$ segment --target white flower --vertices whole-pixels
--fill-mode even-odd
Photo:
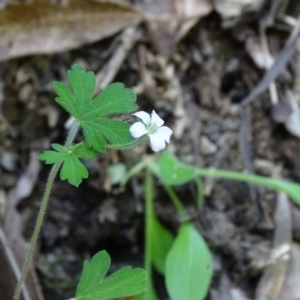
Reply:
[[[141,120],[141,121],[134,123],[130,128],[130,133],[134,138],[138,138],[146,134],[150,137],[150,145],[153,151],[156,152],[163,150],[166,146],[166,143],[170,143],[170,138],[173,133],[171,129],[166,126],[162,126],[164,122],[156,113],[153,109],[151,116],[147,113],[143,111],[137,112],[133,114]]]

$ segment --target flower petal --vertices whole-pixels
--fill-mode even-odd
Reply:
[[[139,111],[141,112],[137,112],[132,115],[134,115],[140,119],[141,119],[143,123],[147,126],[151,125],[150,124],[150,115],[144,111]]]
[[[129,128],[131,134],[134,138],[138,138],[144,135],[145,134],[149,133],[148,132],[144,124],[140,122],[137,122],[130,126],[130,130]]]
[[[170,128],[166,126],[162,126],[162,127],[157,128],[155,132],[156,133],[160,135],[167,143],[170,143],[170,138],[173,132]]]
[[[156,127],[161,127],[164,123],[164,121],[158,116],[154,110],[153,109],[151,116],[151,125],[156,124]]]
[[[154,133],[150,134],[149,135],[150,141],[150,145],[153,151],[156,152],[163,150],[166,146],[166,143],[164,139],[161,134],[156,131]]]

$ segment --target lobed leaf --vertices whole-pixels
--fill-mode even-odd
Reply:
[[[90,148],[83,142],[71,147],[70,149],[58,144],[51,144],[52,148],[57,151],[47,150],[38,156],[40,160],[44,160],[48,164],[53,164],[59,162],[63,162],[62,167],[60,171],[60,176],[61,180],[68,180],[69,183],[77,187],[82,181],[82,179],[88,178],[88,172],[85,166],[80,162],[79,158],[89,159],[93,159],[97,153],[96,151]]]
[[[130,125],[122,121],[109,119],[108,117],[114,114],[129,113],[137,109],[136,100],[136,96],[133,91],[127,88],[121,83],[115,83],[110,85],[97,96],[93,99],[93,95],[95,90],[96,82],[95,76],[93,72],[86,72],[80,65],[74,65],[68,73],[68,79],[71,85],[71,89],[67,87],[64,83],[54,82],[53,87],[58,97],[55,98],[56,102],[62,106],[65,110],[75,117],[82,127],[87,146],[94,149],[99,152],[106,152],[106,141],[116,145],[126,145],[132,143],[134,140],[129,131]]]
[[[95,99],[82,109],[81,114],[83,118],[88,119],[92,119],[96,118],[100,116],[106,116],[114,114],[124,113],[128,113],[133,111],[137,109],[138,107],[135,102],[136,102],[136,94],[130,89],[124,88],[124,84],[120,83],[113,83],[100,93]]]
[[[130,267],[126,267],[119,270],[106,278],[105,277],[110,265],[110,257],[106,251],[101,251],[95,255],[90,262],[85,260],[83,270],[76,292],[76,300],[104,300],[132,296],[142,293],[146,290],[146,284],[145,284],[147,276],[146,272],[142,269],[138,268],[133,269]]]
[[[78,115],[76,107],[76,100],[74,96],[72,94],[70,90],[65,83],[53,81],[53,88],[58,97],[55,98],[55,101],[63,107],[68,113],[72,115],[76,118],[78,118]]]
[[[82,180],[88,178],[88,171],[85,166],[81,163],[77,157],[72,155],[69,155],[69,156],[65,158],[64,162],[60,171],[60,179],[63,180],[68,180],[69,183],[73,185],[78,187]]]

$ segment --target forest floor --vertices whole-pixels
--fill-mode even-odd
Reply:
[[[219,13],[212,11],[201,19],[173,46],[164,38],[151,36],[150,27],[143,23],[136,27],[134,47],[128,52],[113,81],[123,83],[137,92],[139,109],[150,112],[154,109],[174,131],[169,148],[181,161],[198,166],[249,172],[265,176],[287,179],[296,182],[300,182],[300,130],[285,122],[297,108],[286,105],[290,96],[300,105],[300,45],[276,81],[280,108],[273,104],[268,90],[254,100],[241,115],[240,103],[255,87],[265,72],[262,36],[259,30],[259,17],[255,16],[239,20],[226,28]],[[52,193],[40,238],[39,249],[35,263],[45,299],[63,300],[72,297],[82,268],[82,262],[98,251],[106,248],[112,258],[112,271],[126,265],[142,266],[144,246],[144,174],[140,173],[127,183],[125,191],[111,183],[106,170],[112,165],[120,162],[130,169],[145,155],[154,155],[146,143],[131,150],[118,151],[112,150],[86,163],[91,175],[77,188],[57,179]],[[98,74],[120,46],[118,34],[95,43],[73,50],[51,55],[37,55],[11,59],[0,64],[0,98],[2,119],[0,125],[0,211],[2,218],[11,214],[9,232],[29,241],[50,167],[38,161],[36,156],[55,142],[63,142],[66,135],[65,124],[69,117],[55,102],[52,81],[57,80],[66,82],[67,71],[75,62]],[[214,277],[207,299],[218,300],[253,299],[261,276],[270,264],[274,235],[281,222],[291,222],[292,238],[295,243],[300,243],[300,209],[291,202],[290,220],[274,221],[277,197],[277,192],[235,181],[204,179],[205,202],[201,213],[196,212],[196,186],[192,183],[176,187],[176,191],[189,211],[197,213],[193,221],[206,239],[214,259]],[[163,224],[174,233],[178,227],[176,212],[160,184],[156,181],[155,210]],[[270,60],[278,58],[293,28],[283,24],[269,28],[266,32]],[[155,273],[155,283],[162,299],[167,299],[161,276]],[[286,15],[300,16],[300,6],[290,0]],[[14,205],[7,202],[14,191]],[[280,300],[296,300],[285,296]]]

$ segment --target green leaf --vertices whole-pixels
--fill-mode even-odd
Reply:
[[[174,241],[174,237],[173,236],[160,222],[154,214],[152,214],[153,215],[151,235],[152,242],[151,240],[152,254],[152,260],[153,264],[157,271],[164,275],[165,272],[165,266],[166,258],[172,246]]]
[[[89,118],[95,118],[99,116],[105,116],[114,114],[127,113],[131,112],[137,109],[138,107],[135,102],[136,100],[136,96],[134,92],[130,89],[124,87],[123,83],[114,83],[110,85],[104,90],[95,98],[93,102],[89,102],[89,104],[82,109],[82,114]]]
[[[91,261],[85,261],[83,267],[83,271],[78,285],[76,291],[76,300],[105,300],[117,298],[133,296],[141,293],[146,290],[146,284],[145,284],[147,276],[145,270],[138,268],[133,269],[129,267],[122,268],[106,278],[105,277],[110,265],[110,257],[106,251],[100,251],[93,257]]]
[[[87,145],[83,142],[80,143],[74,146],[72,150],[72,154],[78,157],[86,159],[93,159],[95,157],[96,153],[92,148],[87,147]]]
[[[76,107],[76,101],[74,97],[68,87],[63,83],[54,81],[53,84],[54,91],[55,91],[58,96],[58,97],[55,98],[56,102],[60,104],[63,108],[77,119],[78,117],[78,115]]]
[[[177,185],[186,183],[192,179],[197,175],[197,169],[193,167],[183,163],[178,160],[174,155],[167,151],[164,151],[160,157],[158,163],[157,175],[164,184],[169,185]]]
[[[190,223],[185,223],[181,225],[178,236],[176,238],[172,248],[168,255],[166,263],[166,284],[168,293],[172,300],[200,300],[204,299],[208,291],[212,276],[212,258],[209,250],[205,242],[194,226]]]
[[[67,180],[71,184],[78,187],[82,180],[83,179],[88,177],[88,171],[84,165],[80,162],[79,158],[89,159],[93,159],[97,153],[96,151],[90,148],[83,142],[82,142],[74,146],[70,146],[70,148],[66,148],[61,145],[57,144],[51,144],[52,148],[57,151],[49,150],[45,151],[39,155],[39,159],[44,161],[48,164],[53,164],[58,162],[62,162],[62,167],[60,171],[60,176],[61,180]]]
[[[96,84],[96,79],[94,73],[90,71],[89,72],[85,72],[84,68],[83,68],[78,65],[73,65],[72,70],[68,72],[68,78],[70,82],[72,90],[74,94],[74,98],[77,100],[76,105],[78,105],[77,111],[81,110],[85,104],[89,103],[93,96],[95,90]]]
[[[97,124],[92,125],[96,128],[103,134],[103,136],[113,144],[125,144],[131,142],[132,142],[133,139],[131,135],[129,130],[130,126],[128,123],[117,120],[104,119],[100,119],[97,123]],[[83,129],[83,131],[86,126],[86,124],[84,124]]]
[[[54,81],[53,86],[57,96],[55,100],[79,122],[83,130],[87,146],[94,149],[99,152],[106,152],[106,140],[112,144],[125,145],[134,141],[129,131],[130,125],[123,121],[107,119],[107,117],[113,114],[129,113],[137,109],[136,100],[136,96],[132,90],[125,88],[122,83],[115,83],[110,85],[97,96],[93,99],[93,95],[95,90],[96,82],[95,76],[93,72],[86,72],[80,65],[74,65],[68,73],[68,79],[71,86],[71,90],[66,84]]]
[[[134,297],[134,300],[158,300],[158,298],[155,291],[154,290],[152,286],[148,287],[146,291],[143,293],[139,295]]]

